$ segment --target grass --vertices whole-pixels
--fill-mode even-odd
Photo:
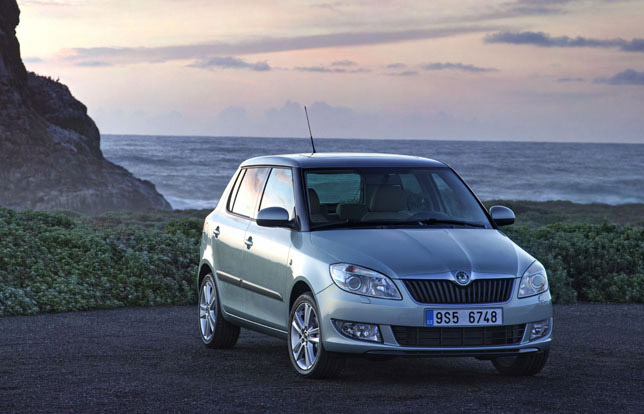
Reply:
[[[527,226],[532,227],[560,223],[577,223],[600,224],[604,222],[622,225],[644,225],[644,204],[609,205],[605,204],[578,204],[567,201],[550,201],[544,202],[522,201],[489,201],[484,203],[488,207],[499,204],[507,206],[514,211],[517,219],[516,226]]]
[[[123,212],[92,216],[85,216],[69,212],[52,213],[28,211],[18,212],[0,207],[0,316],[139,306],[192,304],[196,302],[196,279],[201,227],[208,210],[189,210],[145,213]],[[644,205],[582,205],[565,202],[532,202],[506,201],[485,203],[489,205],[503,204],[512,208],[517,215],[517,224],[502,229],[506,234],[543,263],[547,270],[554,300],[559,303],[573,303],[577,301],[644,303]]]

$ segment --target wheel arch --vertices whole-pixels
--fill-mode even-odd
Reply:
[[[197,288],[199,289],[201,286],[203,279],[206,275],[210,273],[213,274],[213,280],[214,278],[214,273],[211,265],[207,262],[203,262],[200,266],[198,276],[198,283]]]
[[[295,302],[299,296],[306,292],[310,292],[315,300],[314,291],[308,281],[303,278],[298,278],[293,285],[290,292],[288,306],[288,311],[290,314],[290,310]]]

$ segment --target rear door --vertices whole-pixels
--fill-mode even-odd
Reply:
[[[271,228],[258,226],[256,222],[252,220],[246,231],[245,240],[253,243],[248,247],[247,254],[242,264],[243,286],[249,291],[245,308],[252,320],[282,330],[286,330],[286,319],[288,303],[287,280],[292,277],[288,261],[294,230],[287,228]],[[271,171],[259,205],[258,210],[270,207],[281,207],[287,210],[291,220],[295,215],[295,208],[293,184],[293,174],[291,168],[274,167]]]
[[[254,216],[257,203],[270,169],[262,167],[250,167],[242,170],[232,190],[226,206],[226,212],[221,215],[215,226],[214,233],[217,238],[216,250],[215,255],[217,284],[223,309],[230,313],[239,314],[244,312],[244,292],[241,286],[242,263],[246,256],[246,246],[244,236],[251,220]]]

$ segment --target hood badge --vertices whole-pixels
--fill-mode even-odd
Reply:
[[[466,272],[462,271],[458,271],[455,275],[455,279],[458,284],[462,286],[466,286],[470,283],[471,279],[470,275]]]

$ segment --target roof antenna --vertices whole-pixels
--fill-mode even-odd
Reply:
[[[307,122],[309,130],[311,143],[312,147],[312,153],[316,153],[316,151],[312,134],[311,129],[310,123],[308,115],[307,107],[305,106],[304,106]]]

